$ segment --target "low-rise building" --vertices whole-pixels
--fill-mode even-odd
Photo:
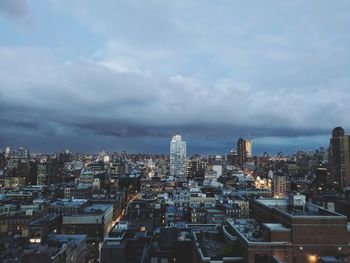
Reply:
[[[28,245],[20,256],[22,263],[82,263],[86,262],[86,235],[49,235],[47,242],[40,245]]]
[[[62,226],[62,234],[86,234],[89,241],[94,241],[103,240],[103,237],[109,232],[112,227],[113,206],[109,204],[96,204],[85,207],[82,212],[75,214],[63,215]]]

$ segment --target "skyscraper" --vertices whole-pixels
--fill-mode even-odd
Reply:
[[[237,142],[237,149],[238,161],[238,165],[241,167],[243,167],[248,160],[248,159],[252,157],[252,141],[241,138],[239,138]]]
[[[252,140],[248,139],[246,139],[245,142],[246,152],[246,156],[248,159],[252,157]]]
[[[331,176],[333,182],[337,187],[338,189],[342,190],[345,188],[350,187],[350,136],[344,134],[344,129],[340,127],[335,127],[332,132],[332,137],[330,140],[330,145],[329,160]]]
[[[186,174],[186,142],[181,140],[181,135],[177,134],[176,135],[172,137],[172,139],[170,143],[170,175],[173,176],[178,177],[187,175]]]

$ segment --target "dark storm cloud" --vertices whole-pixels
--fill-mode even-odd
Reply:
[[[100,146],[118,149],[127,148],[137,151],[157,148],[167,151],[170,136],[180,131],[194,151],[220,150],[239,137],[252,137],[261,149],[270,147],[276,150],[285,148],[314,146],[318,143],[327,144],[327,137],[334,126],[342,126],[349,130],[350,73],[348,44],[350,40],[350,4],[346,1],[335,2],[321,1],[270,1],[252,4],[245,1],[223,1],[215,4],[211,1],[104,1],[103,5],[94,1],[51,0],[45,3],[32,1],[29,9],[37,13],[35,26],[25,34],[16,27],[14,32],[6,24],[3,30],[9,38],[7,45],[0,43],[0,145],[15,144],[26,138],[34,145],[42,145],[49,149],[72,145],[78,149],[95,150]],[[16,17],[26,16],[27,9],[24,1],[0,1],[0,12]],[[69,22],[50,24],[53,20]]]
[[[2,13],[11,17],[21,19],[26,17],[27,15],[27,7],[26,0],[1,0],[0,3],[0,14]]]
[[[245,126],[223,125],[218,126],[210,124],[201,124],[197,123],[182,125],[146,125],[135,123],[126,123],[121,122],[117,123],[96,121],[98,122],[83,123],[77,124],[72,123],[71,126],[79,127],[79,129],[84,129],[89,130],[99,135],[122,137],[158,137],[168,138],[177,132],[181,133],[194,138],[229,138],[244,137],[248,137],[252,138],[257,137],[266,137],[271,136],[291,138],[301,136],[311,136],[324,135],[329,133],[329,129],[325,129],[309,128],[311,129],[276,128],[249,126]]]
[[[72,140],[65,138],[94,137],[92,144],[98,145],[99,139],[105,137],[107,141],[114,139],[120,143],[121,139],[129,140],[130,144],[137,145],[140,139],[167,141],[175,132],[180,132],[191,140],[200,142],[203,146],[193,146],[194,151],[211,147],[216,149],[228,141],[232,142],[239,137],[259,138],[272,136],[290,138],[301,136],[326,135],[337,120],[333,118],[333,112],[322,108],[325,99],[323,95],[328,89],[320,89],[311,92],[305,91],[301,96],[299,92],[276,90],[270,93],[239,84],[235,84],[228,80],[220,80],[212,85],[204,84],[199,80],[178,75],[167,78],[154,76],[146,72],[121,72],[102,64],[86,60],[71,61],[62,64],[53,57],[37,50],[28,54],[28,49],[4,49],[0,50],[0,63],[2,75],[0,82],[2,88],[0,95],[0,117],[2,138],[9,138],[12,131],[16,134],[23,132],[24,136],[33,136],[30,134],[42,134],[55,141],[60,145]],[[331,120],[320,125],[317,116],[321,111],[323,120]],[[339,92],[339,99],[345,99],[348,95]],[[315,108],[311,109],[309,105],[305,105],[310,99]],[[217,143],[205,144],[205,140],[216,140]],[[22,60],[21,66],[17,66],[17,60],[20,56]],[[339,105],[333,111],[338,111],[345,105]],[[332,97],[337,93],[332,92]]]
[[[11,120],[1,119],[1,123],[4,127],[8,127],[22,129],[22,128],[26,129],[33,130],[37,129],[39,127],[38,123],[29,121],[21,120]]]

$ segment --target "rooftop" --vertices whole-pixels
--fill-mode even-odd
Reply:
[[[221,260],[224,258],[231,258],[240,257],[240,251],[236,250],[232,244],[226,240],[224,236],[218,232],[216,233],[203,232],[201,233],[195,233],[195,240],[198,241],[197,248],[202,258],[209,259],[213,262],[216,260]],[[238,258],[241,260],[243,258]],[[243,261],[238,261],[241,262]]]
[[[263,236],[262,237],[261,227],[259,223],[254,219],[231,219],[226,221],[247,240],[250,242],[264,242],[265,240]]]
[[[52,220],[54,220],[54,219],[59,217],[59,215],[55,214],[50,214],[46,215],[30,223],[31,226],[37,225],[41,226],[40,225],[47,223]]]
[[[87,203],[87,200],[85,199],[60,199],[62,200],[57,200],[52,202],[50,205],[56,207],[63,207],[61,206],[70,207],[79,207]]]
[[[296,206],[290,205],[288,199],[280,198],[272,198],[268,199],[259,199],[255,200],[256,202],[268,207],[277,209],[291,216],[306,217],[344,217],[343,215],[333,212],[324,208],[308,202],[305,202],[305,205],[301,206]]]
[[[85,213],[94,213],[102,211],[103,212],[107,211],[112,205],[110,204],[94,204],[84,208],[83,211]]]
[[[224,250],[224,246],[225,244],[224,239],[220,239],[219,235],[215,234],[211,234],[205,233],[200,241],[200,244],[203,252],[205,256],[209,256],[213,259],[217,258],[219,259],[223,256]]]

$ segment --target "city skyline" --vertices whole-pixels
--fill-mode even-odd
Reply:
[[[186,151],[190,156],[199,154],[204,156],[209,155],[221,154],[224,155],[229,154],[231,150],[237,151],[239,147],[237,144],[240,139],[243,139],[244,141],[249,140],[250,144],[250,153],[249,157],[256,156],[262,156],[267,153],[273,155],[277,155],[281,153],[289,155],[301,151],[307,152],[314,151],[321,148],[327,149],[331,146],[329,143],[325,146],[315,144],[315,148],[304,148],[296,146],[295,148],[286,151],[286,147],[281,146],[279,151],[277,150],[272,152],[258,146],[256,151],[255,141],[253,147],[253,140],[250,138],[236,138],[238,139],[229,142],[220,149],[215,152],[213,149],[211,152],[195,151],[193,146],[189,145],[190,151],[186,150]],[[89,154],[94,154],[107,151],[109,153],[118,153],[125,152],[131,154],[162,154],[169,155],[169,139],[175,136],[171,136],[165,140],[167,145],[162,145],[163,151],[141,151],[137,149],[134,151],[127,151],[126,149],[109,147],[107,146],[103,148],[97,148],[93,151],[84,151],[80,149],[71,148],[67,147],[63,147],[59,149],[55,149],[51,151],[46,148],[42,151],[27,147],[28,143],[23,144],[19,145],[8,145],[4,146],[0,145],[0,150],[5,151],[9,149],[17,151],[17,150],[22,149],[28,150],[32,153],[39,154],[52,154],[62,152],[69,152]]]
[[[86,152],[94,152],[101,149],[135,152],[167,152],[167,140],[174,132],[179,131],[191,142],[188,149],[190,153],[223,153],[231,148],[230,144],[238,138],[251,136],[254,140],[254,152],[290,152],[300,149],[308,150],[329,145],[329,135],[332,128],[338,126],[350,131],[349,103],[349,44],[350,3],[346,1],[331,3],[320,1],[283,3],[278,1],[250,4],[243,1],[225,1],[217,5],[207,1],[187,3],[189,1],[153,1],[141,3],[133,1],[104,1],[102,5],[93,2],[49,1],[4,0],[0,2],[0,121],[0,147],[23,145],[37,151],[58,151],[65,148]]]
[[[274,262],[293,263],[350,262],[350,1],[302,0],[267,0],[263,1],[229,0],[216,1],[204,0],[0,0],[0,263],[205,263],[212,262],[259,263]]]

